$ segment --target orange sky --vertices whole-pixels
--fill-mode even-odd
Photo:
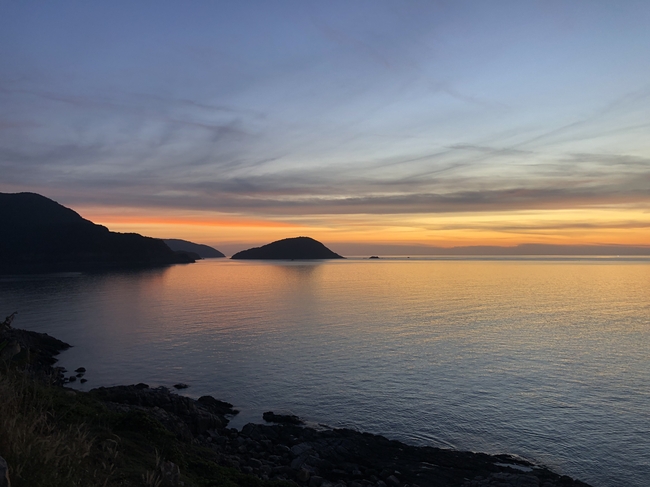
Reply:
[[[484,245],[513,246],[524,243],[537,243],[567,245],[625,245],[650,246],[650,212],[645,208],[616,207],[560,210],[527,210],[502,212],[468,213],[368,215],[367,214],[286,216],[279,218],[259,218],[204,211],[144,210],[140,209],[87,207],[76,209],[81,215],[114,231],[139,233],[160,238],[180,238],[229,250],[267,243],[282,238],[307,235],[333,246],[345,243],[367,244],[368,253],[374,244],[421,245],[443,247]]]

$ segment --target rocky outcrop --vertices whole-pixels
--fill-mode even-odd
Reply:
[[[305,423],[298,417],[294,415],[286,415],[276,414],[271,411],[267,412],[263,413],[263,417],[264,421],[269,422],[282,424],[286,424],[301,425]]]
[[[273,242],[264,246],[253,248],[236,253],[230,258],[235,259],[283,260],[300,260],[323,259],[342,259],[343,257],[335,253],[319,242],[309,237],[298,237],[294,238],[289,238]]]
[[[152,416],[182,440],[209,448],[218,463],[264,479],[286,480],[305,487],[431,487],[454,486],[470,487],[481,486],[522,487],[588,487],[585,483],[554,473],[547,469],[508,455],[491,455],[409,445],[380,436],[346,429],[316,429],[299,425],[301,421],[295,416],[264,413],[264,420],[277,421],[276,424],[246,424],[241,431],[227,427],[228,419],[237,412],[231,405],[208,396],[195,400],[178,395],[165,388],[150,388],[145,384],[94,389],[90,394],[106,403],[111,409],[121,413],[135,411]]]
[[[427,447],[417,447],[377,435],[345,429],[313,428],[304,426],[299,417],[266,412],[263,419],[272,424],[247,424],[239,431],[228,427],[229,419],[238,413],[232,405],[209,396],[202,396],[197,400],[179,395],[163,387],[151,388],[146,383],[126,386],[101,387],[86,393],[70,391],[70,394],[89,394],[123,419],[117,426],[122,429],[160,427],[177,440],[179,448],[189,445],[201,447],[201,452],[209,452],[211,461],[263,479],[285,480],[302,487],[438,487],[449,486],[472,487],[589,487],[585,483],[555,473],[546,468],[509,455],[492,455]],[[15,329],[8,326],[0,332],[0,344],[9,337],[21,345],[21,351],[13,360],[31,354],[31,370],[42,375],[53,372],[54,355],[70,345],[44,334]],[[163,473],[172,480],[179,480],[178,467],[171,463]],[[82,375],[86,369],[78,368],[76,372]],[[0,465],[0,482],[2,482],[2,465]]]
[[[0,361],[21,363],[31,374],[58,384],[62,384],[64,380],[63,369],[54,366],[57,360],[55,356],[64,350],[69,349],[70,345],[47,334],[10,327],[15,313],[8,317],[0,325]]]
[[[190,440],[197,435],[205,434],[207,430],[222,430],[228,423],[227,417],[238,413],[231,404],[217,400],[209,396],[205,396],[199,401],[172,393],[169,389],[163,387],[151,388],[145,384],[126,386],[102,387],[89,391],[91,395],[105,403],[111,409],[118,412],[125,412],[137,410],[150,414],[169,430],[184,440]]]

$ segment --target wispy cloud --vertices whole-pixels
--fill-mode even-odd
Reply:
[[[123,31],[87,19],[96,38],[88,48],[69,11],[59,29],[30,17],[0,20],[0,36],[7,47],[0,54],[0,191],[30,190],[63,197],[67,203],[173,210],[184,209],[291,219],[327,215],[431,215],[548,210],[650,205],[650,146],[646,138],[650,93],[644,61],[650,54],[646,25],[639,25],[607,37],[585,24],[579,36],[565,32],[550,40],[548,19],[534,17],[526,5],[505,15],[496,6],[492,23],[483,21],[487,10],[461,8],[452,3],[442,9],[428,3],[407,5],[397,13],[380,3],[369,12],[366,5],[291,8],[259,6],[254,12],[239,4],[208,14],[196,6],[186,8],[196,30],[170,30],[180,12],[164,6],[150,25],[124,25]],[[513,226],[513,231],[545,232],[551,228]],[[598,4],[596,14],[608,19],[609,9]],[[608,46],[605,57],[591,45]],[[31,38],[27,33],[44,31],[43,36]]]

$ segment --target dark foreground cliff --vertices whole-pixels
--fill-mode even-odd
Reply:
[[[196,400],[176,394],[164,387],[152,388],[144,384],[93,389],[89,392],[74,391],[57,385],[73,375],[53,366],[54,354],[69,346],[45,335],[4,327],[0,332],[0,346],[12,344],[13,349],[0,360],[0,392],[8,399],[0,403],[0,456],[7,460],[13,487],[36,485],[44,487],[64,485],[149,486],[235,486],[376,487],[435,486],[582,487],[586,484],[507,455],[496,456],[426,447],[415,447],[379,436],[346,429],[307,428],[295,417],[265,413],[268,424],[248,424],[239,431],[228,427],[228,420],[237,413],[232,405],[206,395]],[[49,385],[41,379],[50,376]],[[19,426],[22,417],[28,424]],[[34,446],[28,449],[25,438]],[[26,376],[42,378],[33,381]]]

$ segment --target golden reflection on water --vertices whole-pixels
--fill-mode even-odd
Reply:
[[[355,260],[314,263],[233,261],[221,259],[154,271],[20,281],[0,280],[0,306],[21,311],[19,325],[51,333],[77,346],[60,357],[69,370],[85,365],[90,386],[141,381],[156,384],[189,383],[191,395],[211,394],[234,403],[242,410],[240,422],[258,419],[264,409],[288,409],[310,420],[341,426],[352,426],[409,441],[528,456],[600,486],[638,485],[650,474],[650,262],[646,260]]]

